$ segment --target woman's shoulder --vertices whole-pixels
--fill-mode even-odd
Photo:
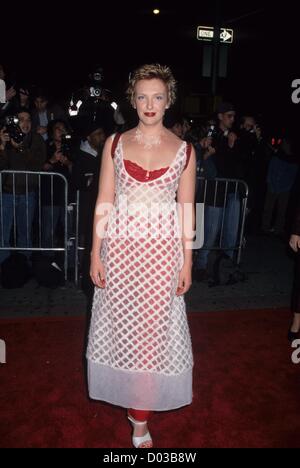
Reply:
[[[135,133],[137,129],[136,127],[125,131],[126,132],[122,132],[121,137],[122,137],[122,141],[126,141],[131,140],[135,135]]]
[[[178,145],[182,144],[183,140],[181,139],[170,130],[166,128],[165,129],[165,138],[172,144]]]
[[[171,131],[167,129],[165,129],[165,141],[168,147],[174,152],[178,151],[180,147],[181,148],[184,145],[185,141],[180,138]]]

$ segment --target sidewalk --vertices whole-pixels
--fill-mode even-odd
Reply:
[[[249,237],[242,255],[241,267],[246,273],[248,278],[245,282],[229,286],[220,286],[209,288],[207,284],[194,282],[190,290],[185,296],[187,311],[199,312],[212,311],[289,307],[293,273],[293,258],[286,244],[275,238],[263,237]],[[19,317],[59,316],[63,315],[76,316],[87,314],[87,301],[83,292],[76,289],[74,285],[68,284],[65,288],[53,289],[53,290],[38,286],[35,280],[31,280],[23,288],[10,290],[6,289],[0,289],[0,318]]]

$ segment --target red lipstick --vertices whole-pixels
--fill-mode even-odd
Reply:
[[[154,112],[148,112],[144,113],[147,117],[153,117],[157,114]]]

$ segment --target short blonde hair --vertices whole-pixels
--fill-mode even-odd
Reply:
[[[126,92],[128,100],[133,104],[136,83],[141,80],[159,79],[159,80],[163,81],[167,88],[168,92],[168,100],[170,105],[174,104],[176,97],[176,82],[170,68],[166,66],[158,64],[145,64],[137,69],[133,72],[130,78],[128,87]]]

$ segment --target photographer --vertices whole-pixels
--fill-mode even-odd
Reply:
[[[100,121],[103,122],[102,127],[108,136],[114,132],[116,125],[114,118],[114,110],[111,105],[108,94],[110,93],[102,86],[103,78],[103,70],[99,66],[94,72],[89,75],[89,85],[87,88],[87,96],[79,109],[78,116],[84,120],[91,120],[96,122]]]
[[[42,243],[44,248],[56,247],[57,240],[56,231],[59,225],[64,229],[65,215],[65,184],[62,178],[58,177],[52,178],[48,176],[42,178],[41,196],[42,210]],[[66,124],[63,120],[57,119],[50,122],[47,127],[47,132],[49,136],[47,143],[47,159],[43,166],[44,172],[51,172],[63,175],[69,183],[72,167],[71,154],[72,150],[70,140],[66,138],[67,134]],[[48,252],[47,255],[52,256],[54,252]]]
[[[200,281],[207,278],[207,267],[209,250],[214,248],[222,230],[222,237],[220,240],[220,245],[227,255],[233,258],[237,240],[240,216],[240,194],[236,192],[234,183],[229,183],[227,188],[225,183],[218,183],[212,179],[208,179],[204,190],[200,197],[201,201],[205,194],[204,243],[203,248],[199,251],[196,262],[196,268],[197,272],[195,275],[196,280]],[[235,111],[234,107],[231,103],[223,102],[218,106],[217,110],[218,126],[213,137],[213,141],[209,141],[207,156],[207,160],[214,164],[215,172],[214,177],[228,179],[243,179],[243,168],[238,149],[237,138],[237,134],[232,130],[235,119]]]
[[[267,187],[266,178],[270,156],[267,147],[266,142],[262,135],[262,131],[253,115],[244,115],[241,120],[238,143],[239,151],[244,170],[244,179],[247,184],[249,189],[248,208],[249,212],[246,221],[246,229],[248,233],[257,234],[260,230],[263,206],[262,201],[265,197]]]
[[[62,120],[65,124],[65,126],[68,126],[68,117],[65,111],[58,104],[49,105],[49,98],[43,90],[39,89],[35,92],[34,106],[36,106],[32,112],[32,125],[33,131],[41,135],[45,142],[48,139],[47,126],[51,121],[58,119]]]
[[[36,201],[36,191],[38,184],[38,177],[33,175],[29,175],[26,182],[26,176],[23,174],[11,175],[13,174],[2,175],[2,185],[0,188],[0,193],[2,190],[2,214],[3,218],[0,222],[0,227],[2,222],[3,232],[0,228],[0,245],[9,246],[10,236],[15,213],[15,218],[17,234],[16,247],[32,247],[31,233]],[[4,126],[0,132],[0,170],[29,171],[41,171],[46,157],[46,151],[44,143],[40,136],[36,135],[31,132],[31,117],[27,110],[21,110],[17,115],[18,125],[10,127]],[[0,251],[0,263],[9,256],[9,251]]]

